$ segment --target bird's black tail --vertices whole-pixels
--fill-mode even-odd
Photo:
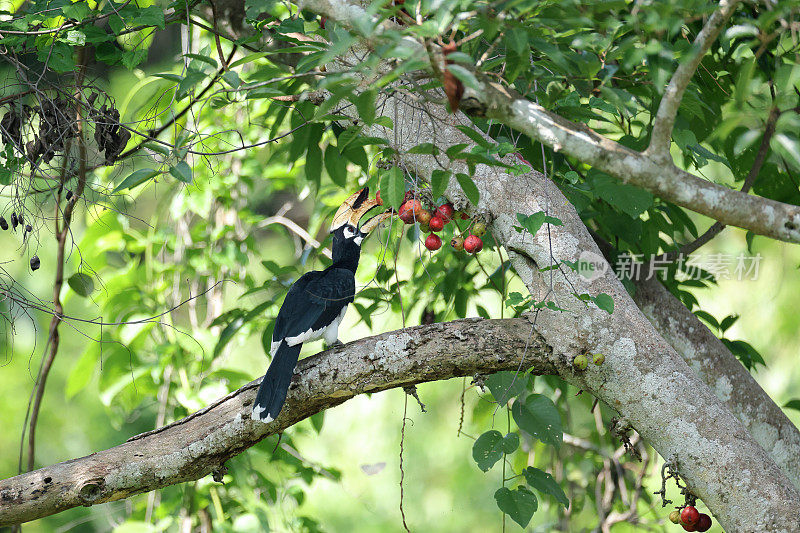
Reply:
[[[285,342],[281,342],[267,371],[258,390],[253,407],[253,419],[260,420],[265,423],[273,421],[278,415],[285,401],[287,393],[301,349],[303,344],[288,346]]]

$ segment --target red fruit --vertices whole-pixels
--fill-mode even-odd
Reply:
[[[422,211],[422,207],[421,203],[417,200],[412,200],[407,201],[403,204],[401,206],[398,213],[401,220],[407,224],[413,224],[415,220],[416,215]]]
[[[685,531],[693,532],[697,530],[695,525],[689,525],[681,523],[681,525]]]
[[[424,243],[426,248],[432,251],[438,250],[442,246],[442,242],[439,236],[433,233],[429,234]]]
[[[462,220],[468,220],[470,218],[468,214],[462,212],[460,216]]]
[[[378,191],[376,195],[376,199],[377,205],[381,206],[383,205],[383,201],[381,197],[380,191]]]
[[[436,208],[435,215],[440,217],[445,223],[449,223],[452,218],[454,213],[454,209],[451,203],[446,203]]]
[[[456,250],[460,251],[464,249],[464,239],[460,237],[456,236],[451,239],[450,243],[452,247]]]
[[[430,211],[426,209],[422,209],[421,211],[416,214],[416,221],[423,225],[428,225],[432,218],[432,215]]]
[[[681,511],[681,522],[683,525],[694,526],[698,523],[700,514],[694,506],[685,506]]]
[[[483,247],[483,241],[478,236],[474,235],[469,235],[464,242],[464,250],[469,253],[476,253],[481,251]]]
[[[429,225],[432,231],[441,231],[446,223],[438,215],[432,217],[429,222]]]
[[[414,190],[408,190],[410,191],[406,191],[404,197],[404,202],[406,201],[414,198],[415,192]]]
[[[712,526],[712,521],[709,515],[703,513],[699,515],[699,519],[695,527],[697,532],[704,532],[708,530]]]

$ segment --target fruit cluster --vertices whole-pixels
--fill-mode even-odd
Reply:
[[[12,231],[16,231],[18,226],[22,226],[23,230],[23,244],[27,237],[32,231],[32,226],[25,223],[22,212],[20,210],[19,214],[12,212],[10,218]],[[31,269],[35,271],[40,267],[40,260],[35,254],[30,260]],[[9,224],[3,216],[0,216],[0,229],[5,230],[9,230]]]
[[[671,522],[682,526],[685,531],[696,532],[704,532],[711,528],[712,521],[709,515],[703,513],[699,513],[697,509],[691,505],[687,505],[681,509],[672,511],[669,516]]]
[[[398,211],[398,216],[404,223],[409,224],[419,223],[421,231],[429,234],[424,241],[424,245],[428,250],[435,251],[442,247],[442,239],[437,233],[442,232],[457,214],[452,204],[446,203],[437,206],[433,205],[428,208],[423,207],[422,203],[419,199],[414,197],[414,191],[408,191]],[[454,235],[450,242],[452,248],[459,251],[463,250],[471,254],[480,252],[483,248],[483,241],[481,237],[486,233],[486,226],[482,221],[474,220],[467,229],[459,233],[459,228],[455,226]],[[467,221],[470,217],[466,213],[460,213],[460,218]],[[376,199],[382,206],[382,201],[378,192]]]

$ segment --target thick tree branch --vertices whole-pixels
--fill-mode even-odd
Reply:
[[[651,158],[645,153],[635,151],[600,135],[586,126],[571,122],[520,96],[511,90],[488,81],[480,81],[480,88],[466,87],[459,108],[469,115],[489,118],[518,130],[558,152],[563,152],[623,181],[649,191],[671,202],[726,224],[746,229],[758,234],[785,241],[800,243],[800,207],[740,192],[699,178],[679,168],[670,161]],[[297,4],[303,8],[325,16],[353,29],[370,27],[377,22],[364,9],[345,0],[298,0]],[[418,52],[420,60],[428,56],[424,47],[416,41],[406,38],[403,44]],[[376,40],[381,32],[381,26],[369,39]],[[737,0],[731,0],[731,9]]]
[[[478,165],[471,174],[480,192],[479,204],[472,206],[453,179],[446,193],[457,209],[467,209],[491,220],[493,238],[509,250],[515,270],[536,301],[552,302],[565,311],[539,310],[534,324],[546,343],[568,360],[585,351],[607,355],[603,364],[567,378],[613,407],[664,457],[675,461],[692,491],[704,501],[727,530],[784,531],[800,530],[800,493],[760,445],[647,320],[610,269],[598,278],[586,279],[566,266],[579,260],[582,252],[600,253],[579,216],[554,183],[535,171],[516,177],[497,167]],[[389,145],[398,154],[400,164],[417,177],[425,178],[440,165],[433,156],[407,152],[421,140],[434,143],[442,152],[454,144],[465,143],[467,153],[474,143],[455,126],[470,124],[462,114],[450,115],[442,105],[424,105],[424,113],[419,112],[420,102],[398,90],[379,105],[382,115],[393,118],[393,130],[376,125],[366,129],[365,134],[390,139]],[[563,221],[561,226],[546,225],[534,235],[516,232],[517,214],[529,215],[542,211]],[[596,296],[605,292],[615,302],[612,315],[575,297],[582,294]],[[756,516],[748,502],[757,499],[765,502],[764,512]],[[327,65],[329,71],[344,68],[354,61],[358,54],[344,58],[341,65]],[[452,162],[454,172],[470,172],[462,162]],[[505,163],[516,162],[510,155]]]
[[[469,319],[404,329],[362,339],[302,360],[299,364],[285,407],[276,421],[267,425],[249,420],[250,407],[260,380],[252,382],[201,411],[173,424],[134,438],[114,448],[0,481],[0,527],[29,521],[79,506],[86,506],[112,501],[186,481],[198,479],[221,468],[227,460],[262,440],[324,409],[335,406],[359,394],[455,377],[494,373],[501,370],[531,370],[536,374],[554,374],[569,368],[568,361],[559,361],[525,318],[500,320]]]
[[[666,200],[714,219],[723,224],[747,229],[758,234],[785,241],[800,242],[800,207],[744,193],[698,178],[669,162],[657,162],[644,154],[630,149],[600,135],[589,128],[569,121],[494,84],[485,83],[483,92],[467,88],[461,106],[466,112],[497,120],[526,134],[552,148],[574,157],[625,182],[649,191]]]
[[[684,93],[701,61],[740,2],[740,0],[722,0],[719,7],[709,18],[705,25],[696,38],[688,58],[678,66],[667,87],[660,103],[654,123],[649,146],[645,152],[655,160],[672,161],[669,152],[673,127],[677,113],[683,98]]]
[[[690,311],[659,282],[655,279],[637,282],[634,299],[644,313],[659,332],[683,357],[688,364],[739,419],[758,443],[770,454],[776,463],[796,487],[800,488],[800,432],[737,359],[713,333]]]

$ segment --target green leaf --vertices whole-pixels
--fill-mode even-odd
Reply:
[[[524,28],[511,28],[506,34],[504,40],[506,51],[506,63],[507,65],[506,76],[509,82],[513,82],[520,74],[531,68],[530,63],[530,45],[527,32]]]
[[[482,90],[483,87],[473,73],[461,65],[453,64],[447,66],[448,70],[466,86],[476,90]]]
[[[188,164],[184,161],[180,161],[176,166],[170,168],[170,174],[177,179],[187,184],[192,184],[192,171]]]
[[[439,155],[440,151],[436,145],[430,142],[426,142],[417,145],[408,150],[409,155],[410,154]]]
[[[771,148],[786,158],[789,162],[793,163],[795,168],[800,169],[800,140],[783,133],[779,133],[775,135],[770,143]]]
[[[267,56],[269,54],[266,52],[258,52],[256,53],[252,53],[245,56],[231,63],[228,67],[231,69]]]
[[[69,376],[66,383],[65,392],[66,399],[70,399],[86,387],[93,375],[94,369],[98,359],[99,351],[92,348],[85,351],[71,369]]]
[[[152,5],[145,8],[137,9],[138,13],[130,19],[127,22],[129,26],[154,26],[164,30],[165,26],[165,22],[164,13],[160,7],[156,5]]]
[[[149,169],[140,169],[135,171],[126,177],[112,192],[115,193],[125,189],[132,189],[157,176],[161,174],[158,170]]]
[[[244,314],[233,319],[223,330],[220,335],[217,343],[214,349],[213,357],[217,357],[234,336],[245,323],[245,319]]]
[[[72,288],[74,292],[80,296],[85,297],[89,296],[94,291],[94,283],[92,278],[86,274],[82,273],[75,273],[68,280],[68,285]]]
[[[434,200],[435,200],[442,196],[446,190],[452,173],[448,170],[435,169],[431,174],[431,193]]]
[[[520,486],[515,490],[511,490],[505,487],[500,488],[495,492],[494,497],[500,510],[508,515],[523,528],[526,528],[532,517],[538,508],[538,502],[535,495],[528,489],[524,486]]]
[[[271,354],[271,342],[273,334],[274,328],[274,321],[271,321],[267,326],[262,333],[261,341],[263,349],[265,354]]]
[[[335,184],[343,188],[347,185],[347,166],[346,159],[342,156],[337,147],[329,144],[326,148],[324,154],[324,163],[326,171]]]
[[[478,189],[471,177],[469,175],[462,173],[457,173],[456,176],[458,183],[469,201],[475,206],[477,206],[480,198],[480,194]]]
[[[503,443],[504,439],[501,433],[496,430],[491,430],[484,433],[478,437],[473,445],[472,452],[473,458],[481,470],[485,472],[492,468],[503,456]]]
[[[353,96],[350,99],[355,106],[360,120],[364,122],[367,126],[371,126],[375,120],[376,111],[375,104],[377,93],[376,89],[370,89]]]
[[[177,74],[171,73],[157,73],[152,76],[157,77],[161,78],[178,83],[182,81],[184,77]]]
[[[482,134],[474,128],[467,126],[455,126],[459,130],[472,140],[478,145],[488,149],[492,147],[492,144],[484,138]]]
[[[402,171],[397,167],[393,167],[381,175],[379,187],[381,192],[381,196],[385,204],[395,209],[399,208],[403,200],[405,193],[405,180]]]
[[[517,213],[517,218],[523,228],[528,231],[531,235],[535,235],[545,222],[546,217],[545,212],[541,211],[527,216],[521,213]]]
[[[238,331],[245,325],[257,317],[263,315],[266,310],[273,305],[273,301],[268,300],[258,305],[254,308],[246,313],[239,311],[233,311],[239,314],[232,320],[230,321],[221,333],[218,341],[214,349],[213,357],[217,357]]]
[[[619,209],[633,218],[637,218],[649,208],[653,205],[653,195],[649,192],[634,186],[623,183],[608,175],[602,174],[595,176],[592,185],[594,190],[599,197],[611,205]]]
[[[83,1],[78,1],[80,2],[75,2],[62,7],[62,12],[64,16],[71,19],[75,19],[76,21],[80,22],[88,15],[91,10],[87,3]]]
[[[86,40],[86,36],[82,31],[76,30],[69,30],[66,36],[65,41],[71,45],[75,46],[79,46],[85,44]]]
[[[534,467],[528,467],[523,471],[527,484],[541,492],[552,496],[566,508],[569,506],[569,500],[566,496],[562,488],[550,474]]]
[[[739,315],[733,314],[734,315],[729,315],[724,318],[720,324],[719,328],[723,332],[730,328],[739,318]]]
[[[519,434],[511,432],[513,433],[507,433],[500,444],[501,450],[506,454],[510,454],[514,452],[519,446]]]
[[[321,181],[322,161],[323,156],[321,150],[317,144],[310,144],[308,147],[305,162],[305,174],[306,178],[309,182],[313,183],[319,187]]]
[[[123,52],[122,56],[121,61],[124,67],[131,70],[137,66],[141,63],[146,60],[148,54],[148,50],[143,48],[135,49]]]
[[[592,300],[597,306],[599,308],[606,311],[607,313],[612,314],[614,309],[614,302],[611,296],[605,293],[601,293],[597,296],[592,298]]]
[[[484,381],[495,400],[502,406],[506,405],[510,399],[517,396],[524,390],[528,380],[527,374],[521,372],[503,371],[491,375]],[[506,305],[517,305],[523,301],[522,295],[515,292],[510,295]],[[519,298],[514,298],[514,303],[507,303],[512,300],[512,295],[516,295]]]
[[[800,411],[800,399],[793,399],[789,401],[782,407]]]
[[[512,406],[512,415],[519,428],[544,443],[560,447],[563,437],[561,418],[553,402],[545,396],[540,394],[530,394],[524,402],[515,401]]]
[[[212,57],[200,54],[189,53],[185,53],[184,56],[190,58],[206,63],[216,68],[218,67],[217,61]]]

